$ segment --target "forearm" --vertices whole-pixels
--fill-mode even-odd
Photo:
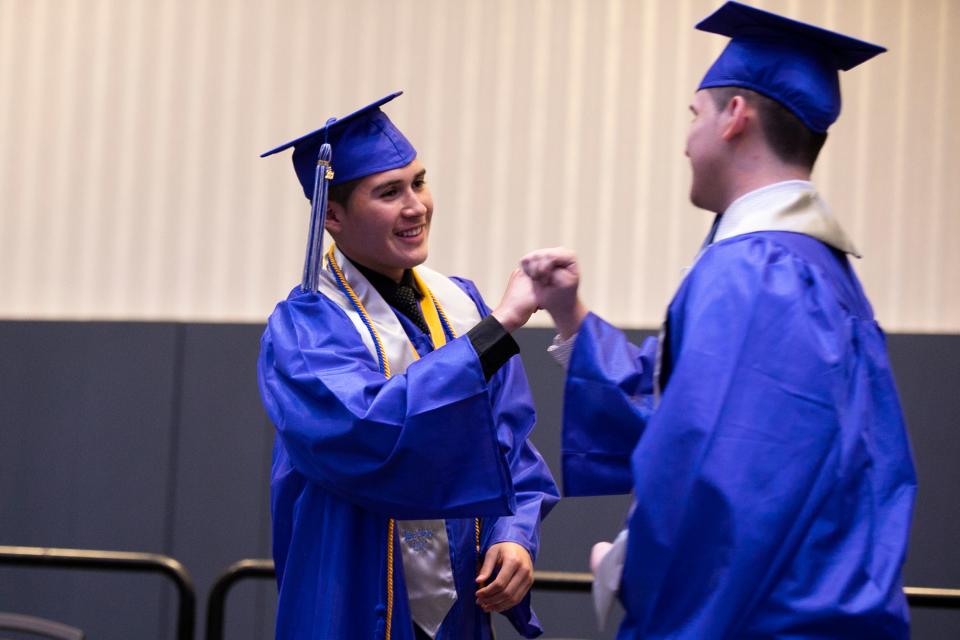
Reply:
[[[560,337],[565,340],[576,334],[580,328],[589,311],[578,297],[573,305],[548,309]]]

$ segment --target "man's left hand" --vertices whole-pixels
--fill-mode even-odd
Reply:
[[[491,546],[485,554],[484,561],[476,580],[478,585],[483,585],[499,566],[499,572],[492,582],[477,591],[477,605],[487,612],[502,612],[515,606],[521,602],[533,584],[533,563],[529,553],[523,546],[512,542],[502,542]]]

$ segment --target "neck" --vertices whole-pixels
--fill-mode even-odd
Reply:
[[[746,194],[764,187],[781,182],[792,180],[800,180],[809,181],[811,176],[810,171],[802,167],[780,163],[758,163],[748,170],[742,170],[736,173],[730,183],[730,187],[724,197],[720,209],[717,213],[721,213],[727,209],[731,203]]]

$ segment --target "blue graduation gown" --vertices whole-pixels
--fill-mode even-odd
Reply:
[[[656,408],[652,400],[657,339],[635,348],[620,332],[592,314],[585,321],[572,351],[565,392],[563,448],[565,494],[581,495],[635,492],[635,505],[628,520],[629,541],[619,597],[627,610],[619,638],[909,638],[908,611],[900,580],[916,484],[909,445],[881,330],[845,255],[812,238],[792,232],[764,231],[734,237],[709,246],[689,273],[669,306],[662,362],[663,394]]]
[[[383,638],[385,634],[388,519],[446,519],[458,598],[438,632],[437,639],[490,638],[490,618],[475,605],[477,559],[474,517],[483,517],[482,554],[495,542],[519,542],[535,559],[539,544],[539,522],[557,501],[559,493],[542,458],[527,439],[536,419],[521,360],[515,356],[487,382],[470,339],[461,336],[434,352],[430,340],[401,314],[396,314],[422,357],[401,374],[386,379],[345,313],[324,295],[301,293],[299,287],[274,309],[262,339],[258,370],[261,393],[268,414],[277,429],[272,470],[273,551],[280,593],[277,618],[277,639],[324,639]],[[413,639],[399,543],[394,539],[392,640]],[[524,637],[535,637],[543,632],[527,598],[505,614]],[[489,312],[472,282],[454,279],[485,315]]]

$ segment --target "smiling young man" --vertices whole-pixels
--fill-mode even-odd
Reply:
[[[528,439],[536,418],[517,346],[508,333],[522,325],[536,308],[530,280],[518,271],[512,275],[501,303],[491,313],[472,282],[444,276],[425,267],[433,206],[425,171],[410,143],[380,109],[394,94],[266,154],[294,147],[293,164],[313,209],[304,280],[272,313],[262,340],[258,371],[262,399],[277,431],[272,474],[273,547],[280,592],[276,637],[283,639],[419,638],[460,639],[491,637],[490,611],[503,612],[525,638],[542,632],[529,602],[540,522],[557,500],[557,489],[543,461]],[[320,251],[323,226],[335,240],[327,252]]]
[[[428,237],[433,211],[432,196],[426,182],[426,171],[419,160],[415,159],[406,166],[376,174],[346,185],[342,196],[335,188],[331,195],[325,226],[334,238],[339,249],[350,257],[351,261],[398,283],[408,271],[426,261],[428,250]],[[347,210],[360,211],[351,215],[347,218]]]
[[[552,351],[567,368],[563,432],[563,481],[566,495],[635,494],[627,528],[612,546],[600,547],[594,559],[598,602],[607,589],[617,590],[626,610],[619,639],[908,639],[908,611],[901,581],[916,483],[907,436],[881,330],[848,259],[856,251],[810,180],[813,164],[840,109],[838,71],[849,69],[884,51],[880,47],[730,1],[697,26],[733,38],[705,76],[693,98],[686,152],[692,168],[691,201],[717,215],[713,230],[670,303],[660,337],[635,346],[618,330],[587,310],[577,297],[579,273],[575,254],[565,249],[540,250],[523,259],[542,306],[552,314],[560,335]]]

